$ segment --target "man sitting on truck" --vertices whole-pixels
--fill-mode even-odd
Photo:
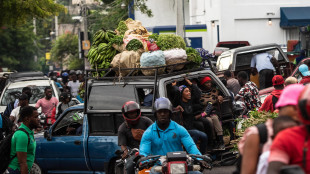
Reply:
[[[218,104],[220,104],[223,102],[223,98],[221,92],[217,89],[214,87],[212,87],[212,81],[210,77],[206,76],[200,80],[201,87],[202,91],[201,100],[206,112],[204,113],[207,113],[201,116],[202,117],[206,118],[209,122],[211,122],[213,138],[214,139],[216,138],[217,143],[215,144],[216,146],[215,148],[219,150],[224,150],[225,146],[223,139],[223,129],[218,116],[217,112],[219,111]]]
[[[122,152],[123,150],[122,159],[124,159],[128,158],[125,164],[125,167],[127,174],[134,174],[134,164],[133,162],[134,156],[129,157],[128,156],[131,149],[135,148],[139,148],[140,143],[142,136],[144,132],[153,122],[152,120],[146,117],[141,117],[141,112],[139,104],[133,101],[127,101],[122,107],[122,111],[123,117],[125,121],[121,124],[118,130],[118,143],[121,148]]]

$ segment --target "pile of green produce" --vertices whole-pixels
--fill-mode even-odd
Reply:
[[[196,49],[189,47],[186,48],[187,60],[193,62],[198,65],[200,65],[202,61],[202,59],[199,53]]]
[[[101,30],[97,31],[93,38],[93,44],[90,49],[88,53],[87,57],[89,61],[92,66],[92,68],[97,69],[109,68],[111,62],[113,58],[118,52],[112,46],[111,40],[113,40],[116,36],[116,34],[112,31],[108,31]]]
[[[116,30],[121,34],[119,35],[124,35],[125,33],[128,29],[127,25],[126,25],[125,21],[120,21]]]
[[[125,36],[121,35],[116,35],[115,37],[111,39],[111,43],[114,44],[118,45],[119,46],[123,44],[123,37]]]
[[[130,40],[126,46],[126,50],[130,51],[134,50],[132,51],[136,51],[142,48],[143,48],[143,44],[138,40],[137,39],[133,39],[131,40]]]
[[[240,137],[236,140],[232,140],[231,143],[232,144],[234,145],[234,150],[238,150],[237,145],[237,144],[240,140],[244,133],[246,129],[252,126],[254,126],[261,123],[265,123],[267,120],[268,119],[273,119],[277,117],[278,117],[278,113],[273,112],[269,112],[261,111],[263,112],[254,111],[250,111],[249,116],[249,118],[245,119],[241,118],[237,119],[237,122],[242,124],[241,129],[236,130],[236,136]]]
[[[185,49],[186,45],[182,37],[178,36],[174,34],[160,34],[158,38],[156,43],[161,50],[166,51],[164,50],[169,50],[174,48],[178,48]]]
[[[152,40],[157,41],[159,36],[157,33],[154,33],[149,36],[149,40],[154,39]]]

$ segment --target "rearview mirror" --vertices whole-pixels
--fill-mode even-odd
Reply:
[[[46,138],[49,142],[51,139],[51,137],[47,129],[46,131],[45,129],[44,134],[44,138]]]

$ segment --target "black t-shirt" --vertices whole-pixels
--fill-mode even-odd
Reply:
[[[182,112],[184,125],[183,126],[188,130],[195,129],[193,125],[193,123],[195,120],[195,116],[201,113],[202,111],[202,107],[199,103],[195,104],[191,102],[193,101],[191,99],[189,102],[185,102],[181,101],[180,105],[184,110],[184,112]]]
[[[151,119],[142,116],[139,120],[138,124],[134,125],[131,125],[127,126],[127,124],[125,122],[121,124],[121,125],[118,130],[118,145],[122,145],[127,146],[131,148],[139,148],[139,147],[143,132],[152,124],[153,124],[153,121]],[[133,131],[137,133],[142,135],[137,135],[134,139],[134,137],[132,133]]]

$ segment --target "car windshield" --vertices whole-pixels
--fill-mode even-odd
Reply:
[[[91,110],[100,110],[105,109],[116,110],[120,110],[123,104],[128,101],[136,101],[136,95],[135,90],[133,85],[125,85],[123,88],[123,85],[114,85],[110,86],[92,86],[90,89],[90,93],[87,105],[87,108]]]
[[[1,105],[4,106],[8,105],[11,102],[16,100],[21,94],[23,87],[19,88],[15,88],[7,89],[4,93],[1,101]],[[35,104],[39,99],[44,97],[44,89],[48,86],[30,86],[32,93],[32,97],[30,99],[29,104]],[[54,97],[54,92],[53,95]]]

